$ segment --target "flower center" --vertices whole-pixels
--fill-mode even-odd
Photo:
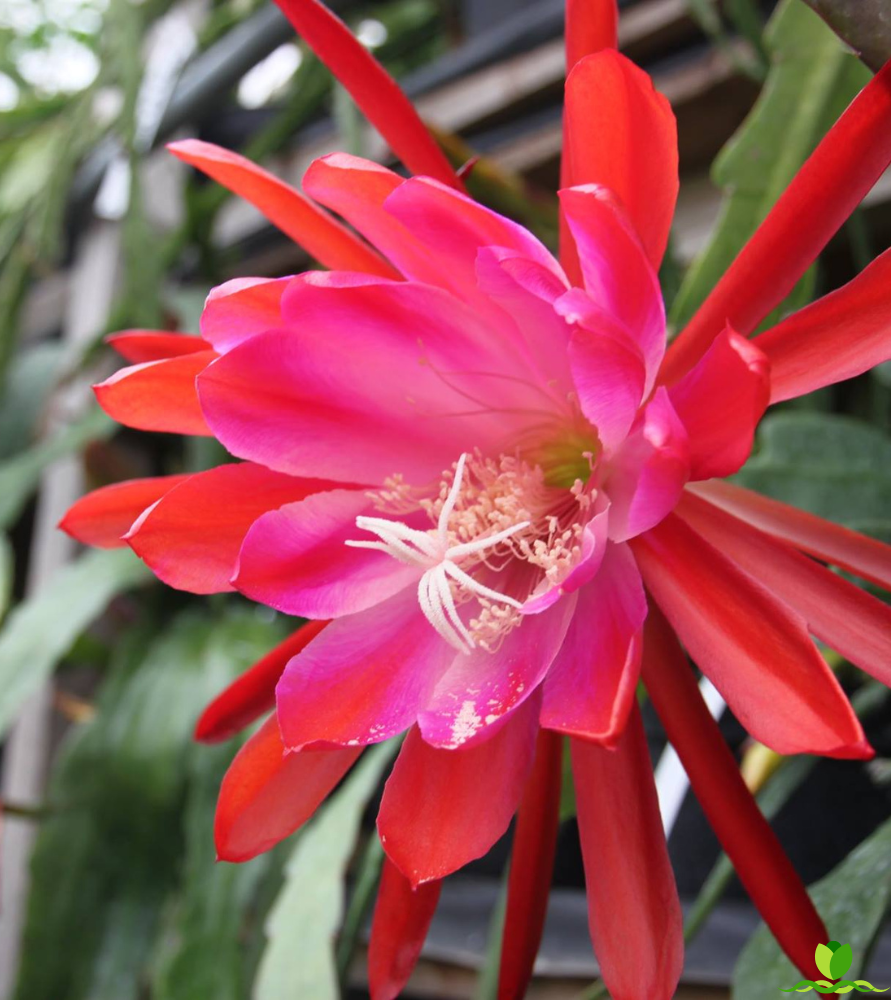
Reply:
[[[570,573],[581,554],[581,535],[594,494],[578,477],[569,489],[551,486],[542,467],[504,454],[495,460],[465,453],[443,478],[438,494],[423,496],[396,476],[387,482],[385,489],[369,495],[381,512],[395,514],[425,512],[435,526],[424,530],[384,517],[359,516],[356,527],[377,536],[377,540],[346,541],[347,546],[377,550],[424,571],[417,587],[420,609],[436,631],[457,650],[466,654],[478,647],[495,652],[508,632],[521,624],[523,603],[536,588],[555,586]],[[460,613],[461,606],[475,600],[478,614]]]

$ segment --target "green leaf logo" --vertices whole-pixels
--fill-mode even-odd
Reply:
[[[817,944],[815,952],[815,958],[816,964],[821,974],[828,978],[832,978],[831,973],[832,962],[834,955],[834,950],[829,946],[825,944]]]
[[[851,966],[853,959],[852,949],[850,944],[843,945],[836,941],[831,941],[826,944],[818,944],[815,951],[815,961],[820,972],[828,979],[836,980],[842,978]]]

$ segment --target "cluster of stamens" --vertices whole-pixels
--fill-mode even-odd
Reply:
[[[348,546],[382,551],[396,559],[424,570],[417,587],[420,609],[435,630],[456,649],[465,654],[478,647],[491,651],[497,649],[506,634],[521,623],[523,602],[542,580],[554,586],[568,575],[581,550],[581,535],[592,495],[579,480],[570,490],[557,491],[546,485],[541,468],[529,465],[518,457],[504,456],[494,460],[464,453],[456,463],[453,475],[445,474],[438,496],[422,497],[396,476],[371,497],[382,512],[405,515],[420,510],[426,512],[435,528],[421,530],[390,518],[359,516],[356,526],[377,536],[377,541],[346,541]],[[465,624],[457,609],[472,598],[481,610]],[[508,594],[479,580],[481,575],[491,582],[501,574],[513,593]]]

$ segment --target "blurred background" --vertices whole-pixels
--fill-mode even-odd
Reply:
[[[313,1000],[364,995],[363,948],[380,852],[371,830],[386,753],[361,782],[348,779],[314,823],[269,854],[240,867],[213,863],[212,820],[216,791],[239,742],[203,747],[191,741],[195,719],[210,698],[293,629],[294,622],[228,594],[203,599],[165,589],[127,550],[81,551],[55,528],[62,513],[86,489],[135,477],[201,470],[224,460],[215,441],[122,431],[96,409],[89,386],[118,367],[102,337],[128,326],[195,332],[208,288],[236,275],[279,276],[315,265],[251,209],[164,152],[163,142],[192,135],[238,150],[295,185],[312,158],[339,148],[388,162],[388,150],[271,3],[242,0],[3,0],[0,10],[0,617],[0,1000]],[[682,185],[672,244],[661,277],[674,329],[689,317],[801,164],[871,73],[801,0],[631,0],[621,6],[620,47],[652,74],[679,117]],[[468,182],[476,198],[521,221],[554,247],[564,67],[561,0],[392,0],[386,3],[331,3],[406,89],[456,165],[480,155]],[[879,756],[871,764],[783,760],[742,742],[742,731],[728,714],[721,723],[790,854],[816,893],[833,936],[871,953],[870,980],[891,985],[891,942],[881,930],[891,896],[889,801],[891,720],[884,693],[835,658]],[[885,367],[771,412],[740,482],[891,542],[891,368]],[[671,852],[688,915],[690,949],[680,996],[753,998],[793,980],[762,930],[743,951],[758,923],[664,744],[656,719],[647,717]],[[448,882],[410,996],[494,998],[500,894],[510,835],[488,857]],[[571,788],[567,788],[550,916],[531,997],[602,997],[588,937]],[[891,243],[891,177],[885,176],[782,308],[785,312],[848,280]]]

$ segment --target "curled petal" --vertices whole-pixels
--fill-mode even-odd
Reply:
[[[276,685],[288,661],[305,647],[329,622],[322,620],[307,623],[278,645],[229,685],[207,706],[197,722],[194,736],[197,741],[207,743],[221,742],[235,735],[274,707]]]
[[[665,389],[659,389],[639,416],[637,423],[621,448],[610,463],[604,486],[611,501],[609,531],[611,540],[623,541],[636,536],[657,524],[673,509],[689,476],[689,445],[686,431],[674,410]]]
[[[451,165],[422,122],[412,104],[390,75],[343,23],[318,0],[277,0],[278,4],[297,32],[351,95],[368,119],[386,140],[394,152],[412,172],[431,176],[446,184],[460,189],[462,185]]]
[[[601,975],[614,1000],[668,1000],[673,996],[683,966],[683,942],[681,910],[663,833],[649,753],[638,707],[634,706],[626,731],[613,751],[576,739],[571,740],[572,764],[588,902],[589,926]]]
[[[372,1000],[395,1000],[406,985],[420,954],[440,896],[441,881],[433,881],[414,887],[411,883],[389,859],[385,858],[373,917],[368,957],[369,992]]]
[[[768,404],[772,382],[769,362],[760,346],[741,337],[728,327],[713,343],[700,362],[669,391],[672,404],[687,431],[690,443],[691,479],[698,480],[731,475],[742,466],[750,454],[756,427]]]
[[[275,279],[249,278],[236,278],[213,288],[207,298],[200,322],[202,334],[220,353],[224,353],[251,337],[269,330],[281,329],[283,323],[281,313],[281,299],[292,279],[288,277]]]
[[[413,885],[440,879],[486,853],[506,831],[519,802],[533,762],[539,700],[533,697],[489,738],[459,750],[438,749],[427,744],[416,727],[408,735],[385,788],[378,819],[378,829],[387,855]]]
[[[178,158],[200,170],[256,207],[269,220],[323,265],[332,269],[353,270],[390,277],[399,277],[377,254],[340,223],[298,191],[244,157],[213,144],[196,140],[185,140],[169,144],[167,148]]]
[[[140,364],[122,369],[93,388],[100,406],[116,421],[127,426],[142,430],[201,436],[211,436],[200,406],[195,386],[197,376],[218,356],[215,351],[202,350],[177,357]]]
[[[362,747],[286,752],[280,736],[277,721],[273,714],[241,748],[223,779],[216,810],[214,836],[219,860],[238,862],[247,860],[270,849],[309,819],[361,753]]]
[[[690,490],[772,536],[782,539],[800,550],[848,571],[887,590],[891,590],[891,546],[797,508],[728,482],[711,481],[689,485]]]
[[[188,474],[131,480],[113,484],[96,490],[79,499],[67,512],[60,522],[58,527],[83,544],[104,548],[122,547],[127,544],[123,537],[142,513],[174,487],[188,479]]]
[[[771,365],[771,403],[781,402],[858,375],[891,358],[891,297],[887,294],[891,283],[891,249],[875,260],[851,282],[793,314],[757,338],[756,344],[767,356]]]
[[[666,247],[679,186],[676,120],[668,101],[656,91],[649,76],[626,58],[612,49],[605,49],[578,61],[566,80],[564,120],[565,146],[570,184],[600,184],[615,193],[625,208],[653,266],[658,268]],[[579,255],[584,267],[584,249],[579,247]]]
[[[195,593],[213,593],[233,590],[231,582],[242,541],[253,522],[269,510],[328,488],[331,484],[319,480],[297,479],[251,463],[239,463],[222,466],[193,475],[169,491],[140,517],[127,534],[126,541],[162,581],[173,587]]]
[[[203,339],[189,334],[147,330],[126,330],[107,336],[106,341],[111,347],[132,364],[138,364],[160,360],[210,349],[212,345]]]
[[[815,648],[803,619],[762,585],[673,514],[632,545],[646,585],[698,666],[712,680],[740,721],[754,737],[781,754],[814,753],[843,758],[867,759],[873,755],[856,717],[835,676]]]

